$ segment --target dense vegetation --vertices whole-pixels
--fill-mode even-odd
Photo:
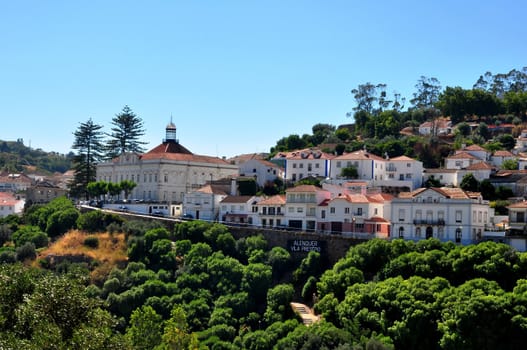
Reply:
[[[55,172],[63,173],[70,169],[72,164],[73,154],[69,154],[65,155],[54,152],[46,152],[40,149],[33,149],[24,145],[22,140],[14,141],[4,141],[0,140],[0,171],[12,173],[23,172],[39,172],[51,174]]]
[[[264,237],[256,234],[236,239],[224,225],[196,221],[184,222],[170,230],[156,223],[128,221],[97,211],[80,214],[64,200],[57,200],[49,205],[32,208],[22,219],[6,218],[0,222],[4,246],[0,255],[0,348],[51,349],[385,349],[521,349],[527,338],[527,253],[519,253],[508,245],[489,242],[464,247],[431,239],[418,242],[373,240],[355,246],[333,266],[327,266],[321,254],[313,252],[298,260],[282,247],[270,247]],[[89,273],[101,265],[103,258],[53,264],[42,258],[50,241],[55,242],[73,228],[84,231],[83,249],[97,250],[106,230],[113,236],[122,232],[126,235],[128,262],[95,277]],[[306,327],[288,304],[293,301],[310,304],[323,316],[320,322]],[[20,255],[16,250],[29,243],[34,254]],[[55,218],[63,212],[70,212],[61,219]]]

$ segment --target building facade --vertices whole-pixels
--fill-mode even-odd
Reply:
[[[236,177],[238,173],[238,167],[227,162],[220,158],[194,154],[180,144],[176,137],[176,126],[170,122],[166,129],[166,137],[161,144],[144,154],[132,153],[122,154],[108,162],[97,164],[97,181],[118,182],[125,180],[130,180],[138,184],[131,193],[130,198],[148,201],[177,202],[182,203],[186,193],[199,189],[208,182],[220,179]]]
[[[467,244],[477,242],[481,237],[486,228],[490,224],[490,220],[493,215],[493,211],[489,206],[488,201],[483,200],[480,193],[467,192],[457,188],[422,188],[412,192],[401,193],[398,197],[393,199],[391,203],[391,210],[392,236],[407,239],[417,240],[434,237],[444,241],[452,241],[458,243]]]

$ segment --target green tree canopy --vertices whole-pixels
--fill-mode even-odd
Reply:
[[[74,172],[74,178],[70,185],[70,192],[75,197],[83,196],[87,199],[90,197],[87,189],[89,183],[96,181],[96,166],[102,157],[104,148],[102,126],[94,123],[91,118],[86,122],[82,123],[74,133],[75,140],[71,148],[77,152],[74,158],[73,164]]]
[[[135,152],[140,153],[144,152],[144,148],[142,146],[147,143],[139,140],[145,133],[143,122],[131,109],[129,106],[125,105],[120,113],[116,114],[111,123],[113,125],[106,146],[106,157],[111,159],[123,153],[130,152]]]

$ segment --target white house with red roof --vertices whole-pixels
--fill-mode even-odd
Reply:
[[[436,180],[443,186],[457,186],[460,182],[457,169],[433,168],[428,168],[423,170],[423,183],[426,183],[429,179]]]
[[[251,159],[239,164],[239,175],[241,176],[250,177],[254,178],[257,184],[262,188],[266,183],[275,181],[278,178],[283,180],[285,176],[285,170],[278,165],[269,161],[261,159]]]
[[[279,194],[261,200],[256,204],[249,217],[249,223],[258,226],[266,228],[284,228],[286,225],[285,213],[286,215],[286,195]]]
[[[166,137],[163,142],[144,154],[132,153],[124,153],[110,161],[97,164],[97,181],[119,182],[126,179],[135,182],[137,185],[132,192],[130,198],[139,199],[147,201],[178,202],[183,202],[185,194],[198,189],[209,182],[226,178],[232,178],[238,176],[238,167],[220,158],[202,155],[196,155],[181,145],[176,137],[176,126],[171,122],[166,128]]]
[[[390,218],[390,203],[392,196],[388,194],[378,193],[371,194],[363,193],[342,193],[321,203],[318,209],[318,218],[317,230],[328,233],[367,237],[380,237],[387,238],[390,234],[390,222],[386,218]]]
[[[505,150],[498,150],[493,153],[491,157],[491,163],[495,166],[499,168],[501,168],[502,165],[504,161],[509,160],[513,160],[518,159],[518,157],[509,151]]]
[[[461,150],[456,151],[456,153],[459,153],[466,152],[483,161],[487,161],[490,160],[491,152],[488,151],[482,147],[476,144],[475,144],[467,146],[463,146]]]
[[[312,231],[316,230],[317,216],[317,209],[320,204],[331,198],[331,192],[312,185],[300,185],[286,190],[285,219],[287,222],[284,224],[289,228],[307,231]]]
[[[463,151],[455,153],[454,155],[445,158],[445,169],[461,169],[466,168],[474,164],[479,163],[484,161],[480,158],[479,158],[468,152]]]
[[[489,225],[494,214],[493,209],[489,207],[489,202],[484,200],[480,193],[468,192],[458,188],[440,187],[442,188],[423,188],[410,192],[401,193],[391,201],[391,210],[392,236],[406,239],[419,240],[434,237],[444,241],[452,241],[465,244],[474,243],[480,240],[485,229]]]
[[[16,197],[11,193],[4,192],[0,192],[0,218],[2,218],[12,214],[18,215],[22,214],[25,204],[25,200]]]
[[[30,177],[22,173],[0,173],[0,192],[12,192],[14,193],[24,191],[31,187],[34,182]]]
[[[219,204],[220,208],[219,216],[221,221],[227,224],[246,225],[253,225],[253,220],[251,214],[255,212],[257,203],[263,198],[256,196],[251,196],[243,195],[239,196],[235,195],[226,196]]]
[[[452,123],[450,119],[442,117],[443,118],[438,118],[433,120],[422,123],[419,127],[419,134],[424,135],[449,135],[452,131]]]
[[[289,152],[279,152],[273,157],[272,161],[282,165],[285,170],[285,174],[284,178],[294,182],[309,177],[321,177],[325,178],[329,177],[331,160],[335,157],[332,154],[326,153],[317,149],[307,148],[306,149]]]
[[[406,187],[411,190],[421,187],[423,180],[423,169],[422,162],[405,156],[401,156],[393,158],[385,158],[372,154],[365,150],[361,150],[348,153],[335,157],[331,162],[331,169],[330,173],[332,179],[344,179],[341,175],[342,169],[350,167],[357,169],[358,180],[364,180],[368,182],[368,186],[373,187]]]
[[[422,162],[406,156],[400,156],[398,157],[385,159],[385,168],[386,176],[384,176],[384,185],[398,187],[407,187],[411,190],[421,187],[423,182],[423,166]]]
[[[334,179],[345,179],[342,175],[342,170],[346,168],[353,167],[357,170],[358,178],[360,180],[382,180],[384,177],[384,170],[385,162],[384,158],[380,157],[365,150],[358,150],[358,151],[346,153],[336,157],[331,160],[330,177]]]
[[[183,206],[183,212],[188,218],[189,214],[192,218],[211,221],[215,221],[219,220],[220,206],[221,201],[227,197],[228,197],[228,193],[220,186],[212,184],[207,184],[199,189],[186,193],[184,197]]]

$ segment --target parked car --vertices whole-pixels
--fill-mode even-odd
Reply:
[[[182,215],[181,218],[181,219],[186,220],[191,220],[193,219],[193,215],[188,213],[186,213]]]

